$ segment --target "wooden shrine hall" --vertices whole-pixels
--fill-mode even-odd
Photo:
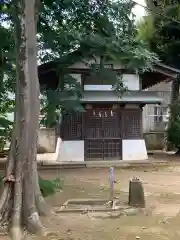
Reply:
[[[120,63],[116,62],[108,63],[108,67],[111,67],[114,71],[122,73],[124,83],[127,87],[129,91],[121,97],[112,89],[112,85],[107,85],[97,79],[93,79],[89,74],[90,69],[84,59],[73,63],[67,67],[65,74],[70,74],[81,83],[83,91],[83,96],[80,103],[84,106],[85,112],[79,112],[63,116],[58,138],[59,154],[58,161],[74,161],[81,162],[90,160],[96,161],[101,160],[144,160],[148,158],[145,142],[143,138],[142,125],[142,113],[144,104],[161,104],[162,100],[152,92],[145,91],[145,89],[161,81],[169,81],[175,79],[179,73],[177,69],[174,69],[162,64],[158,63],[154,65],[154,71],[139,75],[132,71],[123,67]],[[61,62],[57,61],[53,61],[40,65],[38,69],[40,85],[45,85],[50,88],[55,89],[58,84],[59,75],[57,73],[57,67],[61,67]]]

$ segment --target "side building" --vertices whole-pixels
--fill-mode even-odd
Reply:
[[[143,109],[143,131],[144,133],[148,133],[165,132],[167,126],[168,124],[170,111],[169,113],[169,106],[171,102],[171,86],[172,82],[167,81],[169,82],[161,82],[148,88],[147,91],[155,93],[159,97],[163,100],[161,105],[154,104],[150,105],[146,105]]]

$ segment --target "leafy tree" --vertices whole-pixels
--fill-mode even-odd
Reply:
[[[169,127],[167,131],[167,140],[172,146],[176,148],[177,152],[176,153],[178,156],[180,153],[180,99],[178,98],[171,106],[171,115]]]
[[[159,0],[155,5],[153,0],[147,0],[147,4],[151,11],[144,19],[139,25],[139,35],[138,37],[144,40],[148,43],[150,50],[156,53],[163,62],[173,67],[180,69],[180,23],[177,22],[180,21],[180,5],[179,1],[169,1]],[[177,81],[173,81],[172,88],[172,103],[176,100],[179,94],[179,79],[175,80]]]
[[[148,68],[152,66],[152,63],[155,59],[155,55],[147,51],[143,42],[138,40],[135,38],[137,31],[136,27],[132,18],[132,9],[135,4],[128,0],[124,1],[117,0],[116,2],[107,0],[105,1],[85,1],[87,0],[79,1],[75,0],[71,1],[66,1],[53,3],[53,9],[50,3],[52,1],[44,0],[45,4],[41,16],[40,14],[39,29],[39,39],[41,44],[43,54],[41,55],[41,59],[43,62],[52,59],[52,60],[66,56],[70,52],[79,49],[78,55],[73,54],[73,58],[65,59],[64,65],[61,59],[59,63],[61,69],[66,66],[71,64],[85,57],[90,58],[96,55],[100,56],[102,55],[104,60],[108,59],[111,60],[118,60],[126,64],[130,68],[138,70],[142,68]]]
[[[14,101],[12,97],[14,92],[15,86],[15,70],[14,43],[14,37],[12,33],[13,30],[8,18],[8,9],[6,4],[5,3],[0,5],[0,22],[1,20],[0,29],[0,36],[1,40],[0,49],[0,132],[1,152],[4,148],[4,145],[8,142],[10,141],[12,129],[12,123],[9,118],[9,115],[13,113],[14,111]]]
[[[7,114],[7,109],[3,110],[1,106],[0,121],[0,151],[4,152],[4,148],[7,143],[11,141],[11,137],[12,129],[13,124],[12,121],[9,120]]]
[[[125,91],[121,76],[116,76],[110,69],[108,70],[103,68],[103,63],[107,60],[115,60],[120,61],[127,65],[127,67],[137,70],[146,70],[152,67],[152,62],[156,60],[155,55],[146,50],[146,46],[139,39],[135,39],[136,33],[136,28],[132,19],[132,8],[134,5],[130,0],[112,2],[108,0],[87,1],[88,0],[79,1],[75,0],[71,1],[61,1],[43,0],[41,4],[37,32],[38,30],[38,55],[39,61],[43,63],[47,61],[62,58],[57,67],[57,71],[61,71],[69,65],[77,61],[81,61],[83,57],[92,58],[96,55],[101,56],[101,70],[97,69],[101,75],[108,76],[107,81],[111,81],[112,84],[116,86],[116,90],[119,90],[121,94]],[[75,111],[81,107],[79,100],[77,100],[77,104],[69,104],[69,101],[61,101],[59,94],[60,101],[51,102],[56,97],[52,97],[52,93],[48,94],[48,91],[42,91],[43,97],[45,100],[46,106],[42,106],[42,113],[46,118],[42,119],[46,126],[50,118],[55,125],[53,113],[53,108],[59,112],[59,109],[72,110],[74,110],[68,106],[73,106]],[[9,13],[12,5],[12,0],[6,2],[3,12],[4,19],[10,21],[12,18]],[[78,84],[76,82],[77,92],[75,87],[74,95],[75,93],[78,97],[80,92]],[[66,83],[72,84],[72,77],[66,77]],[[68,54],[74,51],[77,51],[77,54]],[[71,96],[72,91],[65,92]],[[63,80],[61,77],[61,85],[63,85]],[[9,81],[11,85],[15,81]],[[11,45],[11,51],[13,51],[13,46]],[[48,110],[45,114],[44,110]]]
[[[119,93],[122,94],[126,91],[120,75],[116,75],[111,69],[104,68],[104,64],[107,60],[112,61],[119,61],[123,63],[129,68],[133,69],[136,71],[144,71],[151,68],[153,62],[157,60],[156,56],[148,51],[144,43],[135,37],[137,31],[134,22],[132,19],[132,9],[134,5],[131,1],[115,1],[117,2],[105,1],[76,1],[66,1],[53,3],[53,9],[49,1],[44,1],[45,4],[41,16],[40,14],[39,31],[40,47],[42,54],[40,55],[41,61],[57,60],[57,70],[62,74],[65,68],[77,61],[81,61],[85,58],[90,59],[94,59],[95,56],[100,56],[100,66],[94,69],[91,65],[92,73],[105,81],[110,82]],[[57,105],[57,101],[53,102],[49,97],[50,102],[46,101],[46,107],[42,109],[50,109],[53,115],[49,115],[48,119],[53,119],[54,111],[52,105],[57,106],[61,109],[74,110],[69,108],[69,102],[60,100],[59,104]],[[80,103],[78,100],[73,106],[75,109],[80,108]],[[66,91],[66,95],[71,96],[71,91]],[[61,82],[63,86],[63,80],[61,77]],[[62,9],[59,14],[58,9]],[[71,78],[65,77],[71,81]],[[62,91],[62,88],[58,89]],[[59,100],[61,95],[59,94]]]
[[[140,28],[140,34],[145,36],[142,37],[149,42],[152,52],[156,52],[162,61],[167,64],[180,69],[179,45],[180,47],[180,24],[177,22],[180,21],[180,3],[176,0],[172,2],[170,1],[166,1],[162,0],[158,1],[158,6],[154,6],[153,0],[147,0],[147,5],[151,10],[148,15],[141,24],[146,26],[148,30],[145,34],[142,34],[143,28]],[[151,36],[149,37],[149,33]]]
[[[82,96],[82,89],[80,83],[78,83],[76,79],[69,75],[65,75],[61,81],[61,90],[59,87],[55,90],[47,89],[40,91],[44,94],[42,94],[41,103],[41,114],[42,118],[40,122],[43,126],[50,127],[52,128],[57,126],[58,121],[60,124],[61,120],[61,115],[66,114],[76,111],[74,112],[83,112],[84,110],[81,104],[80,99]]]
[[[180,69],[180,16],[180,5],[179,1],[165,1],[163,0],[157,1],[155,5],[153,0],[147,0],[147,4],[151,11],[144,19],[143,21],[139,23],[139,31],[138,38],[144,40],[148,45],[150,50],[156,52],[160,59],[166,64],[176,68]],[[180,79],[178,75],[178,78],[172,81],[171,96],[171,103],[172,107],[171,112],[171,116],[169,120],[167,135],[167,149],[172,148],[168,142],[172,144],[173,143],[176,148],[179,149],[179,140],[178,136],[179,132],[179,125],[180,123],[177,116],[178,116],[177,111],[174,110],[174,106],[176,106],[178,111],[179,101],[179,95]]]

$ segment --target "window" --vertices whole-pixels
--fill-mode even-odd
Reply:
[[[155,106],[154,109],[154,122],[158,123],[160,122],[164,122],[166,118],[167,120],[168,116],[168,106]]]

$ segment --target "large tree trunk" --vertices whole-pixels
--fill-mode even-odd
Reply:
[[[39,218],[39,214],[46,214],[46,209],[45,202],[42,196],[39,188],[36,158],[37,150],[37,137],[39,125],[39,84],[37,72],[36,30],[36,26],[37,0],[20,0],[15,2],[16,10],[15,14],[16,40],[17,59],[16,66],[17,71],[16,84],[16,101],[15,124],[13,133],[11,146],[2,193],[0,200],[0,220],[2,223],[6,221],[10,223],[10,229],[12,240],[20,240],[22,236],[21,230],[24,225],[30,232],[43,234],[44,231]]]

